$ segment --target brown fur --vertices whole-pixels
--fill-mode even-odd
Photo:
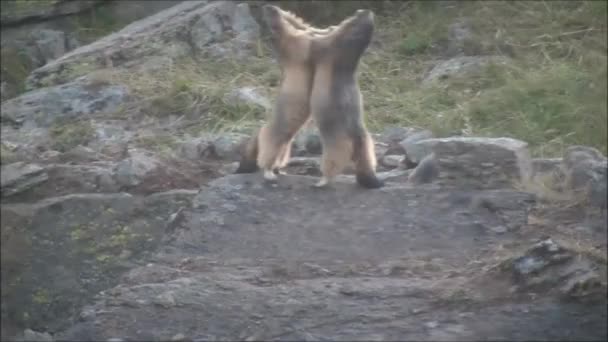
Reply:
[[[259,130],[247,147],[237,173],[254,172],[262,167],[266,175],[287,165],[293,139],[302,126],[310,120],[311,113],[320,130],[323,147],[322,166],[323,177],[318,186],[326,185],[352,161],[355,165],[357,183],[368,188],[376,188],[384,185],[376,176],[376,160],[373,141],[363,123],[363,107],[361,95],[356,78],[356,69],[361,56],[369,44],[373,31],[373,12],[360,10],[353,16],[342,21],[339,25],[323,30],[312,27],[298,17],[275,6],[268,5],[264,7],[266,20],[271,30],[275,45],[279,52],[279,62],[284,74],[273,118]]]
[[[275,6],[268,5],[264,7],[264,18],[269,27],[274,46],[279,56],[279,64],[282,70],[282,78],[276,104],[272,118],[259,130],[249,142],[243,152],[242,158],[236,173],[252,173],[258,171],[260,167],[268,177],[271,170],[276,171],[286,166],[290,158],[292,142],[296,134],[310,119],[310,113],[309,102],[313,73],[310,55],[311,37],[333,31],[332,27],[322,31],[306,23],[300,18]]]
[[[354,162],[357,182],[362,186],[368,188],[378,188],[384,185],[376,176],[376,159],[373,140],[365,126],[363,118],[363,102],[356,75],[359,60],[369,45],[374,32],[374,14],[368,10],[358,10],[355,15],[345,20],[329,34],[315,37],[311,48],[315,68],[310,103],[312,115],[320,130],[323,147],[322,166],[323,179],[316,186],[324,186],[331,182],[350,162]]]

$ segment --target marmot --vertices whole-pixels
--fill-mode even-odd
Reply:
[[[272,118],[257,131],[245,146],[239,166],[235,173],[253,173],[262,168],[265,180],[274,180],[278,177],[274,175],[289,162],[291,150],[291,145],[296,134],[310,119],[310,109],[309,104],[313,73],[313,67],[310,54],[311,38],[321,34],[331,32],[332,28],[323,30],[312,27],[296,16],[273,5],[264,5],[263,10],[263,17],[269,28],[273,44],[278,53],[279,64],[282,72],[282,78]]]
[[[328,34],[314,37],[312,41],[311,52],[314,64],[313,84],[310,101],[310,110],[320,132],[323,149],[321,169],[323,176],[315,186],[322,187],[330,183],[336,175],[342,172],[350,161],[354,162],[357,183],[366,188],[378,188],[383,186],[383,182],[377,178],[376,171],[377,162],[372,138],[365,126],[363,118],[363,102],[356,75],[359,60],[371,42],[374,30],[374,13],[370,10],[357,10],[355,15],[345,20]]]
[[[375,176],[376,160],[373,142],[363,123],[363,105],[356,77],[356,71],[360,58],[370,43],[374,28],[374,14],[368,10],[358,10],[355,15],[344,20],[339,25],[318,30],[292,14],[272,5],[265,5],[264,17],[269,26],[274,44],[279,53],[279,60],[283,76],[273,118],[258,131],[245,147],[242,159],[236,173],[251,173],[263,168],[265,179],[276,180],[275,173],[289,161],[292,140],[301,127],[310,120],[311,112],[319,128],[323,145],[322,169],[323,177],[315,186],[326,186],[351,160],[355,163],[357,183],[368,188],[378,188],[384,184]]]

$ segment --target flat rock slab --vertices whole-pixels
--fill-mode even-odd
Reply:
[[[263,182],[260,175],[232,175],[213,181],[195,197],[192,208],[179,211],[170,222],[165,247],[159,250],[146,266],[132,269],[118,286],[102,293],[97,302],[84,310],[86,318],[56,337],[62,340],[104,340],[112,338],[155,341],[187,338],[194,341],[215,340],[434,340],[450,341],[478,339],[589,339],[605,337],[605,306],[581,307],[551,299],[467,302],[456,295],[451,303],[445,293],[457,293],[459,271],[486,250],[515,237],[514,230],[526,223],[528,207],[533,200],[529,194],[509,190],[447,191],[432,186],[410,187],[393,184],[379,190],[363,190],[351,182],[340,182],[328,189],[312,189],[315,177],[283,176],[276,185]],[[499,234],[490,228],[498,225],[508,227]]]

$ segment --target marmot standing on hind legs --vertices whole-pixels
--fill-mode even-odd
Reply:
[[[278,177],[274,174],[289,162],[292,141],[297,133],[310,119],[309,99],[312,85],[313,69],[310,53],[311,37],[320,34],[331,32],[331,28],[323,30],[314,28],[296,16],[273,5],[264,5],[263,10],[263,16],[269,28],[273,44],[278,53],[279,64],[282,72],[282,78],[272,118],[257,131],[245,146],[239,166],[235,173],[250,173],[257,172],[260,167],[266,180],[274,180]]]
[[[381,188],[384,184],[376,175],[377,163],[373,140],[365,126],[363,115],[363,101],[357,78],[357,69],[360,59],[370,43],[374,32],[374,13],[370,10],[357,10],[355,15],[345,20],[329,34],[314,37],[311,50],[314,66],[313,84],[310,101],[310,109],[320,132],[323,150],[321,170],[323,175],[315,187],[323,187],[331,183],[335,176],[341,173],[349,162],[354,161],[356,180],[359,185],[366,188]]]
[[[269,25],[274,42],[279,52],[279,61],[284,75],[273,118],[258,131],[245,148],[237,173],[249,173],[257,171],[258,166],[264,170],[264,178],[271,180],[276,179],[275,170],[286,165],[289,159],[292,140],[301,127],[310,119],[311,112],[319,128],[323,145],[322,169],[323,177],[315,186],[320,187],[328,185],[352,159],[355,163],[357,183],[366,188],[378,188],[384,184],[375,176],[376,160],[373,142],[363,123],[363,105],[356,77],[356,70],[361,56],[370,43],[374,27],[373,12],[359,9],[355,15],[328,29],[316,29],[291,13],[267,4],[264,8],[265,19]]]

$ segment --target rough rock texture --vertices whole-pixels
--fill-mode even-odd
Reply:
[[[2,14],[0,17],[0,21],[3,26],[15,25],[22,21],[34,19],[40,20],[63,15],[78,13],[94,6],[102,2],[101,0],[90,0],[78,1],[61,0],[57,1],[38,1],[35,5],[27,4],[19,4],[20,1],[14,1],[12,5],[10,1],[2,2]]]
[[[188,204],[197,191],[176,190],[171,192],[155,194],[144,198],[123,193],[109,194],[80,194],[51,198],[32,204],[2,204],[2,323],[25,324],[37,331],[55,331],[61,326],[98,292],[117,283],[117,275],[134,266],[133,262],[157,245],[172,214]]]
[[[535,244],[522,255],[505,262],[502,266],[511,272],[515,285],[515,291],[543,291],[552,290],[566,296],[580,296],[589,299],[589,295],[605,295],[605,289],[602,289],[602,277],[594,268],[593,264],[586,259],[576,258],[576,254],[557,244],[552,239],[546,239]]]
[[[602,208],[606,208],[607,203],[608,173],[608,159],[602,155],[599,151],[593,148],[584,146],[572,146],[565,151],[563,159],[563,166],[565,170],[567,187],[576,191],[583,191],[586,195],[587,199],[591,205]]]
[[[486,56],[461,56],[440,62],[430,71],[423,81],[423,84],[428,84],[434,81],[443,79],[455,75],[471,73],[478,71],[482,67],[491,63],[505,63],[504,59],[500,57]]]
[[[14,195],[27,190],[35,186],[48,180],[48,175],[43,167],[35,164],[28,164],[21,162],[17,162],[1,167],[1,189],[3,197]]]
[[[63,83],[93,70],[107,67],[109,62],[113,68],[126,68],[144,63],[149,59],[164,56],[172,58],[193,54],[200,55],[207,53],[217,57],[220,52],[225,56],[242,55],[244,50],[249,49],[259,33],[259,29],[250,14],[248,4],[228,1],[220,1],[209,4],[205,1],[185,1],[159,13],[133,23],[120,30],[93,43],[71,51],[60,58],[32,72],[27,81],[27,87],[31,89]]]
[[[430,340],[539,339],[569,338],[593,339],[605,337],[606,308],[599,303],[582,309],[579,305],[548,298],[517,300],[507,291],[495,290],[492,298],[513,298],[508,302],[467,296],[468,292],[485,293],[467,281],[467,264],[496,245],[498,235],[491,228],[511,220],[525,226],[531,195],[513,191],[445,191],[435,187],[416,187],[391,186],[377,191],[366,191],[349,184],[342,184],[331,190],[319,191],[310,187],[314,179],[297,176],[282,177],[279,185],[271,186],[250,175],[234,175],[216,180],[195,197],[192,208],[182,210],[172,222],[166,243],[145,267],[134,268],[123,278],[122,284],[103,292],[94,304],[85,308],[85,318],[57,337],[63,340],[105,340],[111,338],[160,341],[178,336],[194,340]],[[517,238],[508,231],[500,234],[502,243]],[[482,267],[478,263],[470,270]]]
[[[527,148],[527,143],[509,138],[485,138],[463,137],[450,137],[452,138],[430,139],[422,140],[408,146],[406,152],[409,159],[417,163],[429,154],[434,153],[439,170],[439,179],[441,184],[453,186],[491,188],[511,187],[514,182],[521,182],[530,178],[532,170],[530,157]]]
[[[40,89],[26,93],[18,97],[2,103],[2,121],[23,125],[48,127],[58,120],[63,119],[73,119],[82,118],[95,113],[114,113],[128,98],[129,91],[126,86],[120,85],[101,84],[90,80],[85,76],[72,82],[56,86]]]

